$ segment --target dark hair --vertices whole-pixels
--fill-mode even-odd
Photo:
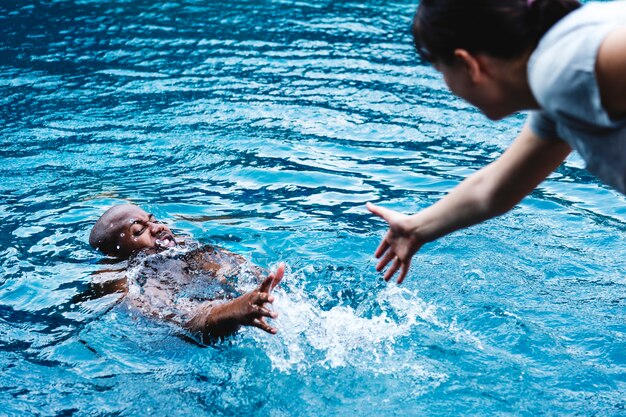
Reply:
[[[425,0],[421,0],[415,15],[412,28],[415,46],[421,58],[429,62],[442,61],[449,64],[454,63],[454,50],[458,48],[464,49],[471,53],[484,53],[497,58],[508,59],[517,57],[526,51],[536,46],[542,36],[560,19],[582,5],[576,0]]]

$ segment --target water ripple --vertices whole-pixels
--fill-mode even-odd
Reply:
[[[496,124],[448,92],[438,74],[415,56],[409,32],[414,3],[371,0],[365,2],[276,0],[231,2],[190,0],[162,3],[143,1],[52,0],[0,3],[0,330],[0,398],[6,414],[213,414],[307,415],[318,409],[336,415],[358,409],[367,415],[422,415],[509,414],[618,414],[624,409],[626,270],[625,262],[626,199],[587,174],[579,157],[574,156],[508,215],[425,246],[403,288],[381,283],[371,256],[385,227],[363,209],[368,200],[411,213],[433,203],[458,182],[499,155],[525,120],[523,113]],[[116,295],[93,298],[89,290],[95,272],[110,267],[86,244],[91,225],[107,207],[122,202],[135,202],[170,223],[177,232],[239,252],[265,268],[283,259],[290,269],[277,297],[279,335],[271,338],[248,328],[229,341],[205,349],[188,342],[177,329],[136,315]]]

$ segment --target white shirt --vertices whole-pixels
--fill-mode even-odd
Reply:
[[[621,26],[626,26],[626,0],[606,3],[589,3],[572,12],[556,23],[543,37],[528,61],[528,74],[531,91],[541,106],[541,111],[531,112],[529,119],[531,129],[543,139],[560,139],[565,141],[582,156],[590,172],[606,183],[626,194],[626,119],[612,120],[602,105],[595,74],[596,59],[600,45],[610,31]]]

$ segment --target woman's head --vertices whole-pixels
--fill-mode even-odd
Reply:
[[[501,59],[512,59],[520,56],[536,46],[542,36],[560,19],[581,5],[577,0],[421,0],[413,21],[413,33],[415,46],[422,59],[434,63],[454,64],[455,58],[454,50],[463,49],[472,54],[484,54]]]

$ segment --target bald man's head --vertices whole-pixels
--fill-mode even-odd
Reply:
[[[89,238],[90,245],[107,255],[125,258],[137,250],[156,247],[164,248],[176,246],[174,236],[168,227],[156,220],[153,215],[146,212],[136,205],[128,204],[114,206],[107,210],[98,220],[92,229]]]

